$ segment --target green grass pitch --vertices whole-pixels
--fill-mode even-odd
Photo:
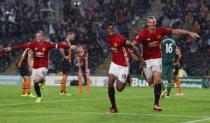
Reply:
[[[92,87],[90,93],[80,93],[80,94],[76,92],[77,88],[75,87],[68,87],[68,92],[74,94],[71,96],[59,96],[59,87],[47,87],[42,91],[43,95],[43,101],[40,105],[35,103],[35,98],[25,97],[20,97],[20,86],[0,86],[0,123],[185,123],[183,122],[190,123],[198,122],[201,123],[210,123],[210,89],[183,89],[184,95],[183,97],[173,96],[168,99],[161,99],[161,106],[164,110],[161,112],[155,112],[152,110],[153,102],[153,88],[146,88],[128,87],[121,93],[116,92],[116,100],[118,107],[119,113],[115,114],[108,114],[107,112],[110,106],[107,94],[107,88],[103,87]],[[176,89],[172,89],[172,95],[176,94]],[[34,95],[33,88],[32,90]]]

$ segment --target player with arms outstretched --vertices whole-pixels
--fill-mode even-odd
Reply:
[[[143,47],[143,57],[145,61],[147,67],[143,68],[144,76],[145,79],[149,84],[150,85],[154,84],[154,105],[153,109],[156,111],[160,111],[162,110],[160,106],[159,107],[159,102],[161,91],[162,86],[161,85],[161,81],[162,63],[162,59],[160,45],[161,41],[165,36],[173,34],[184,34],[188,35],[194,39],[199,38],[199,35],[193,32],[188,31],[181,29],[172,29],[161,27],[156,27],[156,20],[154,16],[149,16],[147,19],[147,27],[141,32],[137,35],[133,43],[134,45],[141,44]]]
[[[141,56],[136,47],[123,36],[115,32],[115,25],[112,23],[110,23],[107,28],[107,35],[106,39],[112,51],[112,62],[111,62],[108,74],[108,93],[111,104],[111,108],[109,110],[110,113],[114,113],[118,112],[115,100],[115,92],[114,85],[115,81],[117,81],[116,86],[117,91],[121,92],[123,91],[125,87],[127,82],[131,80],[130,79],[128,76],[129,73],[129,69],[130,53],[132,50],[133,52],[139,59],[140,61],[144,60],[141,58]]]
[[[49,55],[51,49],[56,48],[70,48],[70,46],[65,44],[59,43],[54,43],[44,40],[44,35],[42,31],[40,31],[36,33],[35,37],[36,39],[27,43],[20,45],[5,48],[6,51],[18,50],[23,49],[29,48],[32,50],[34,59],[32,71],[32,75],[31,79],[34,83],[34,88],[37,95],[36,103],[40,103],[42,100],[41,92],[39,84],[42,82],[48,71],[48,67]]]

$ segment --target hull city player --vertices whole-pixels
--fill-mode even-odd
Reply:
[[[71,48],[67,49],[61,48],[60,49],[60,53],[62,57],[62,59],[60,63],[61,70],[62,74],[62,77],[60,81],[60,95],[62,95],[66,94],[67,96],[72,94],[67,94],[66,84],[68,77],[69,72],[70,74],[71,60],[72,55]],[[75,38],[75,34],[73,32],[69,32],[66,37],[65,42],[62,43],[69,45],[71,47],[71,43],[73,42]]]
[[[19,71],[21,76],[23,79],[22,85],[22,89],[21,96],[23,97],[27,96],[31,97],[35,97],[31,92],[31,87],[30,89],[31,84],[31,80],[30,78],[31,74],[31,70],[33,62],[33,59],[31,50],[28,48],[26,49],[25,49],[18,61],[16,65]]]

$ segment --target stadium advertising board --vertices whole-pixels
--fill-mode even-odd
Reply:
[[[188,78],[182,78],[180,79],[182,83],[182,87],[191,88],[197,88],[208,87],[208,84],[206,84],[208,80],[200,77],[194,78],[186,77]],[[22,78],[18,75],[0,75],[0,85],[16,85],[21,84],[22,80]],[[93,86],[102,87],[107,86],[108,82],[108,77],[106,76],[91,76],[91,86]],[[60,84],[60,82],[61,76],[51,75],[47,76],[46,77],[46,85],[53,86],[59,86]],[[134,87],[148,87],[148,83],[141,77],[133,77],[133,82],[131,86]],[[69,85],[73,83],[74,81],[77,85],[78,79],[78,77],[76,76],[69,76],[67,81],[67,85]],[[176,88],[176,85],[175,86]]]
[[[15,85],[20,84],[22,80],[20,76],[16,75],[0,75],[0,85]]]
[[[198,78],[192,78],[188,77],[186,78],[182,78],[180,79],[182,83],[181,85],[182,87],[191,88],[200,88],[204,87],[205,79],[201,78],[202,77]],[[132,86],[137,87],[147,87],[148,85],[148,83],[141,77],[137,78],[133,78],[133,81]],[[176,84],[174,83],[175,85],[174,86],[176,87]]]

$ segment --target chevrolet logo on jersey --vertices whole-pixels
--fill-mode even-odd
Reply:
[[[159,41],[154,41],[150,43],[148,43],[149,47],[154,47],[158,45],[159,45],[158,42]]]
[[[117,48],[113,47],[110,49],[113,51],[117,51]]]
[[[35,55],[37,57],[44,57],[44,52],[36,52]]]

